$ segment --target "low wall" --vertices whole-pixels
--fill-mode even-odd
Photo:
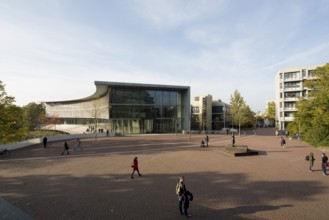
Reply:
[[[88,134],[81,134],[67,135],[47,136],[47,140],[48,144],[50,142],[73,139],[82,138],[80,139],[87,138],[94,138],[97,134],[97,137],[105,137],[108,135],[105,133],[100,133],[94,134],[96,133],[92,133]],[[43,141],[43,137],[39,138],[31,139],[24,141],[18,142],[10,144],[0,145],[0,149],[14,150],[26,147],[33,145],[42,143]],[[111,134],[108,136],[112,136],[115,134]]]

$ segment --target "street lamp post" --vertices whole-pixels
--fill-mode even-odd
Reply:
[[[225,118],[226,114],[225,116],[226,112],[226,107],[224,104],[223,108],[224,116],[224,129],[226,129],[226,116]]]
[[[177,137],[178,124],[178,121],[176,117],[175,119],[175,123],[174,127],[175,125],[175,131]]]
[[[238,111],[238,115],[239,119],[238,117],[239,127],[239,137],[240,135],[240,130],[241,126],[240,117],[240,105]]]

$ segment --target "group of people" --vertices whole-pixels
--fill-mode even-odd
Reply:
[[[207,134],[205,138],[205,139],[201,141],[200,147],[208,147],[209,140],[209,136]]]
[[[328,164],[328,158],[325,153],[322,153],[321,161],[321,165],[322,173],[323,175],[327,175],[326,171]],[[308,168],[309,172],[313,172],[312,167],[313,169],[314,162],[315,160],[313,152],[312,152],[305,158],[309,161],[309,164]]]
[[[179,210],[180,214],[187,216],[185,217],[189,217],[191,216],[188,212],[189,204],[193,199],[193,194],[189,191],[186,188],[184,181],[184,176],[179,177],[179,181],[176,186],[176,193],[178,197],[178,202]],[[138,177],[142,175],[139,170],[138,162],[138,158],[136,157],[135,157],[131,166],[133,170],[131,174],[131,179],[134,179],[134,175],[137,170]],[[324,152],[322,155],[321,162],[321,166],[323,175],[327,175],[326,172],[326,168],[328,164],[328,158]],[[309,162],[308,171],[313,172],[312,168],[313,168],[314,163],[315,159],[312,151],[306,158]],[[201,143],[201,147],[208,147],[209,139],[208,135],[207,134],[205,138]],[[83,150],[80,139],[78,138],[75,145],[74,150],[78,149]],[[65,140],[64,145],[64,149],[61,155],[64,155],[65,151],[69,156],[69,147],[66,140]],[[282,148],[284,148],[286,143],[286,141],[281,135],[280,144]],[[44,147],[45,149],[47,146],[47,137],[44,137],[43,141]]]
[[[79,149],[82,151],[83,149],[81,143],[81,141],[78,137],[75,145],[74,148],[75,152],[78,148]],[[68,156],[69,154],[69,147],[66,140],[65,139],[64,145],[64,149],[61,154],[62,155],[64,155],[65,151]]]
[[[81,142],[80,138],[77,138],[76,143],[74,147],[74,150],[81,149],[79,150],[83,150],[81,143]],[[69,154],[69,147],[67,142],[65,139],[64,144],[64,149],[61,154],[62,155],[64,155],[65,151],[68,156]],[[47,148],[48,139],[46,136],[42,138],[44,139],[42,140],[44,148]]]
[[[329,166],[328,159],[328,158],[325,153],[322,153],[321,163],[321,167],[323,175],[327,175],[326,172],[327,166]],[[314,164],[315,158],[314,159],[314,154],[312,151],[310,154],[306,156],[306,160],[310,163],[309,164],[308,168],[309,172],[313,172],[312,168]],[[286,140],[281,136],[280,144],[282,148],[285,148],[286,142]]]

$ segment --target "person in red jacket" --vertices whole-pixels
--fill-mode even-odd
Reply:
[[[137,171],[139,176],[141,176],[140,171],[139,173],[138,163],[138,159],[136,156],[133,161],[133,166],[132,164],[133,171],[131,175],[131,179],[135,178],[134,177],[135,170],[136,171]]]

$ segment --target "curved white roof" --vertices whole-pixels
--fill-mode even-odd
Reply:
[[[54,103],[73,102],[77,102],[88,101],[92,100],[97,99],[106,95],[109,89],[109,87],[127,87],[145,89],[155,89],[164,90],[162,89],[169,90],[173,90],[177,91],[184,90],[188,90],[191,88],[188,86],[183,86],[169,85],[149,84],[132,83],[116,82],[96,81],[95,82],[96,89],[95,93],[89,96],[84,98],[71,100],[53,101],[48,101],[44,103]]]

